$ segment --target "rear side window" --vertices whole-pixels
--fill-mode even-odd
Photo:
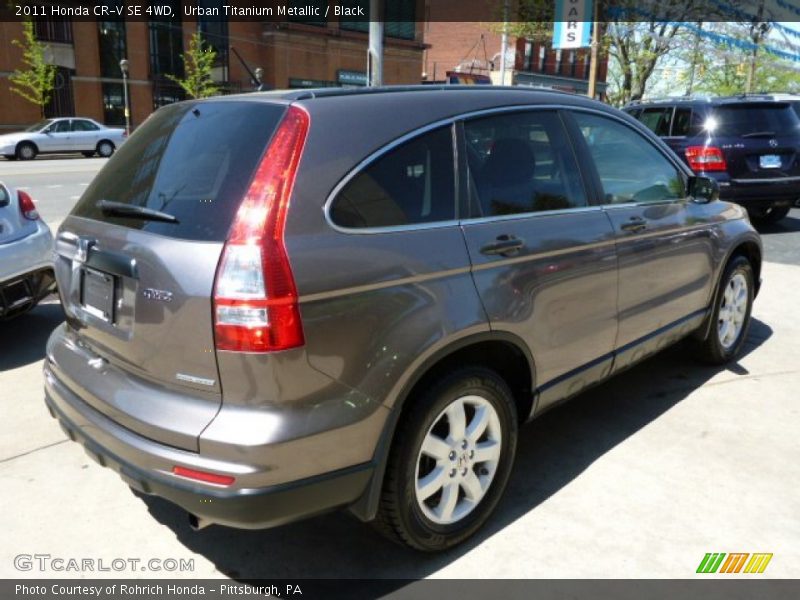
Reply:
[[[768,135],[785,135],[800,132],[800,123],[796,114],[788,104],[780,103],[770,103],[768,104],[748,104],[719,106],[715,108],[706,126],[716,136],[742,137]]]
[[[467,157],[471,179],[470,191],[472,210],[483,217],[536,212],[586,206],[587,202],[577,164],[560,118],[554,111],[531,111],[487,117],[466,122],[464,127]]]
[[[642,123],[657,135],[661,137],[665,137],[670,135],[670,125],[673,111],[672,107],[663,107],[659,108],[652,108],[644,109],[638,118]]]
[[[144,122],[119,149],[95,178],[73,210],[74,215],[177,238],[207,241],[224,241],[230,225],[268,142],[284,113],[284,106],[260,102],[240,101],[218,101],[195,103],[180,103],[160,109]],[[176,216],[178,224],[105,215],[96,205],[102,199],[150,208]]]
[[[351,228],[366,228],[408,225],[452,220],[456,218],[456,201],[452,131],[450,127],[443,127],[410,140],[383,155],[350,180],[335,198],[331,207],[331,219],[339,226]]]
[[[693,137],[701,133],[703,129],[703,119],[700,114],[687,107],[677,107],[675,112],[672,129],[672,136],[679,137]]]
[[[72,131],[76,132],[93,131],[98,130],[98,126],[93,123],[89,121],[83,120],[72,120]]]

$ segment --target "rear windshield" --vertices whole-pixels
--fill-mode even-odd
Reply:
[[[182,103],[162,108],[145,121],[119,149],[95,178],[73,210],[74,215],[177,238],[207,241],[223,241],[260,158],[284,111],[284,106],[250,101],[218,101],[198,103]],[[101,199],[150,208],[175,216],[179,222],[171,223],[107,215],[96,206]]]
[[[795,113],[788,104],[778,103],[772,103],[763,105],[752,105],[746,104],[738,105],[720,106],[713,110],[711,123],[707,122],[706,126],[714,135],[721,136],[741,137],[754,134],[777,135],[795,134],[800,133],[800,121]]]

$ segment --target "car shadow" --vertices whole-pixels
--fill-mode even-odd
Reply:
[[[775,223],[765,224],[758,224],[756,228],[760,234],[770,234],[793,233],[800,232],[800,215],[796,209],[787,216]]]
[[[45,345],[50,334],[64,319],[64,314],[60,302],[51,302],[39,305],[29,312],[7,321],[0,321],[0,372],[20,367],[42,360],[45,356]]]
[[[523,429],[520,436],[516,463],[505,495],[485,527],[468,542],[445,553],[432,555],[415,552],[387,541],[369,527],[344,513],[334,513],[270,530],[250,531],[214,526],[195,532],[190,529],[186,512],[159,498],[140,496],[155,519],[172,529],[179,541],[191,551],[202,555],[212,562],[221,573],[238,580],[265,579],[361,579],[382,580],[366,597],[376,597],[404,586],[407,582],[397,580],[423,578],[436,572],[539,505],[572,481],[606,453],[680,402],[716,374],[726,370],[735,375],[748,375],[747,371],[738,362],[724,367],[703,366],[691,358],[684,341],[548,412]],[[754,318],[743,355],[748,354],[764,343],[772,334],[771,327]]]

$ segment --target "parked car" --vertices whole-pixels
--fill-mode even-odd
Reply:
[[[97,155],[109,158],[126,139],[125,129],[107,127],[91,119],[83,118],[57,118],[43,120],[20,132],[0,135],[0,154],[7,159],[32,160],[39,154],[79,152],[87,157]]]
[[[185,509],[195,529],[213,524],[262,529],[343,506],[408,546],[428,551],[445,549],[468,538],[486,521],[504,491],[513,464],[519,425],[679,339],[692,335],[704,359],[719,364],[737,357],[748,333],[751,306],[760,282],[762,246],[742,207],[718,201],[715,181],[694,175],[653,133],[622,112],[581,97],[557,92],[483,86],[273,92],[185,102],[161,108],[140,127],[95,178],[56,235],[56,273],[68,321],[50,336],[44,368],[46,404],[71,438],[137,490],[166,498]]]
[[[30,196],[22,190],[16,190],[0,182],[0,321],[23,314],[37,305],[39,301],[54,291],[55,283],[53,268],[53,239],[49,228],[39,216],[37,209]]]
[[[712,177],[718,182],[722,199],[738,203],[746,207],[754,221],[765,223],[777,222],[787,215],[791,207],[800,197],[800,120],[789,102],[773,100],[770,96],[746,96],[711,98],[672,98],[629,105],[624,110],[641,121],[658,135],[698,174]]]

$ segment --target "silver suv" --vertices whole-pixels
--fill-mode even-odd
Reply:
[[[186,509],[195,528],[214,523],[243,528],[269,527],[343,506],[414,549],[441,550],[467,539],[486,521],[504,491],[514,458],[519,425],[683,337],[693,336],[703,358],[720,364],[736,356],[745,341],[761,264],[761,242],[741,207],[718,201],[716,183],[694,175],[651,131],[621,112],[575,95],[515,88],[461,88],[455,86],[259,93],[180,103],[160,109],[139,128],[96,177],[56,236],[56,273],[67,319],[50,337],[44,369],[46,404],[70,437],[137,491],[162,496]]]

